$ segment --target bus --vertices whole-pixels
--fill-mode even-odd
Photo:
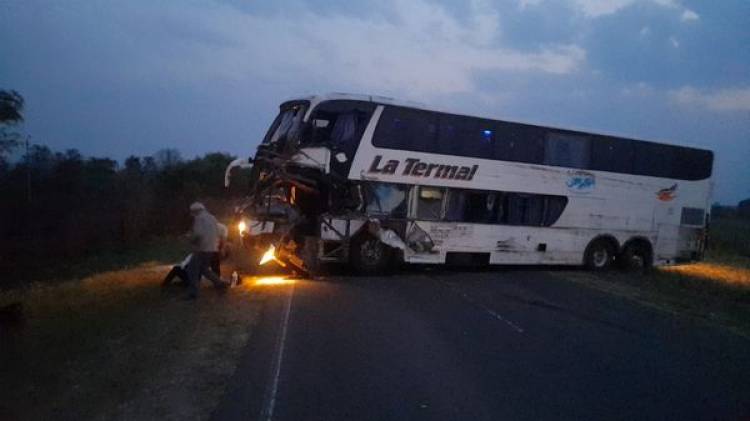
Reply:
[[[327,94],[285,101],[253,157],[234,161],[227,169],[227,184],[233,167],[251,167],[248,196],[237,206],[239,235],[255,266],[271,261],[313,274],[325,263],[345,263],[362,273],[378,273],[402,263],[425,264],[518,265],[581,265],[598,272],[617,264],[634,269],[700,260],[705,249],[711,196],[713,153],[707,150],[601,134],[452,113],[424,105],[369,95]]]

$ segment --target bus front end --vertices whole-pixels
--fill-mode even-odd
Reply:
[[[227,183],[233,166],[252,167],[248,195],[236,209],[237,226],[251,271],[257,270],[259,266],[275,265],[303,273],[313,272],[318,266],[321,219],[329,213],[340,214],[354,212],[359,203],[352,206],[356,185],[346,178],[361,135],[370,119],[374,105],[366,101],[338,100],[324,100],[316,98],[288,101],[280,105],[280,111],[257,150],[253,158],[232,164],[227,170]]]

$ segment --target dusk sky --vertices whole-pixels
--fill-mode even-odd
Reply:
[[[284,98],[328,91],[378,94],[425,103],[460,112],[702,147],[715,150],[715,200],[733,204],[750,194],[750,1],[608,0],[527,0],[467,1],[395,0],[161,1],[68,1],[0,0],[0,88],[17,90],[27,99],[25,131],[34,141],[58,150],[76,148],[85,154],[123,159],[131,154],[148,155],[164,147],[178,148],[186,158],[216,150],[244,156],[251,155]]]

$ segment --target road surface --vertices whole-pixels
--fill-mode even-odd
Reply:
[[[687,318],[672,315],[560,279],[565,272],[534,270],[504,270],[487,272],[416,271],[389,277],[369,278],[334,277],[266,287],[269,299],[225,398],[213,414],[214,419],[289,420],[372,420],[679,419],[747,419],[750,415],[750,340]]]

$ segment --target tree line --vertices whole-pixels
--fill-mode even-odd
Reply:
[[[23,101],[19,94],[0,91],[0,198],[0,273],[18,272],[2,270],[29,264],[42,264],[57,259],[71,259],[105,250],[135,246],[152,238],[178,234],[186,231],[190,226],[189,203],[202,199],[217,208],[231,197],[239,197],[244,193],[238,182],[229,192],[223,187],[224,170],[234,157],[224,153],[211,153],[192,159],[183,159],[176,149],[164,149],[151,156],[131,156],[121,163],[109,158],[83,156],[78,150],[54,151],[46,146],[34,144],[14,163],[8,157],[8,152],[21,145],[19,137],[12,129],[22,118]]]

